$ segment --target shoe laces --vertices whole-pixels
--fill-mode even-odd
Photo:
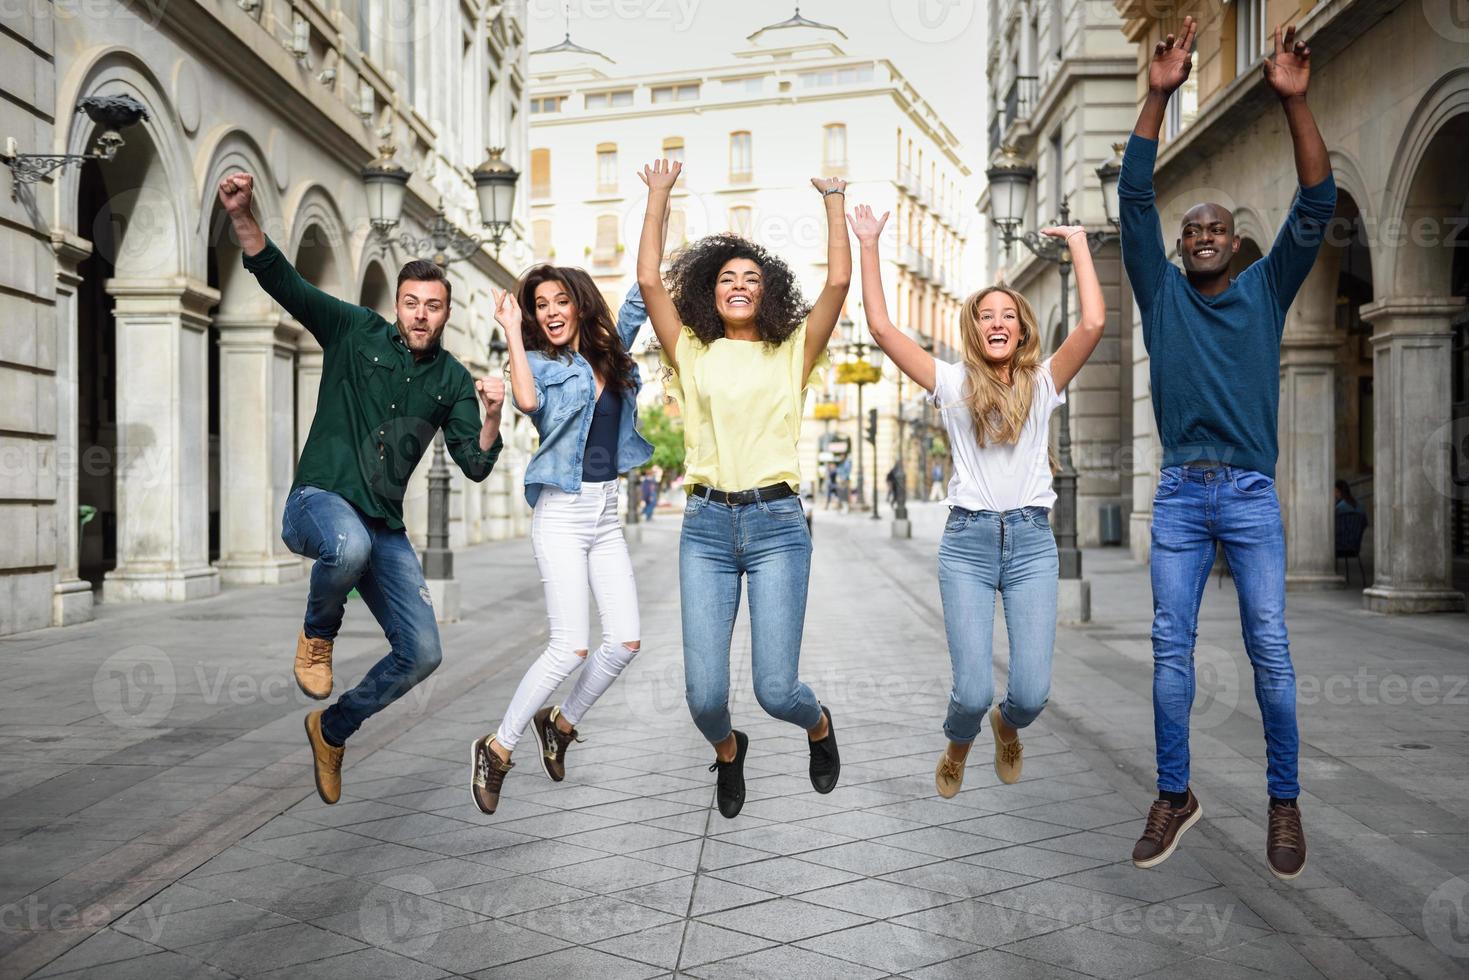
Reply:
[[[1156,800],[1150,807],[1147,817],[1143,838],[1161,844],[1175,816],[1175,809],[1165,800]]]
[[[498,791],[506,773],[513,764],[508,763],[501,767],[492,764],[493,753],[486,743],[478,752],[476,760],[476,782],[483,787],[492,791]]]
[[[308,665],[312,667],[330,665],[332,652],[332,642],[322,638],[307,638],[305,652]]]
[[[1271,849],[1283,849],[1296,851],[1301,849],[1303,833],[1298,808],[1286,806],[1276,806],[1271,809],[1269,824],[1269,845]]]
[[[562,732],[553,720],[548,719],[545,726],[547,734],[548,756],[555,758],[561,757],[572,742],[579,743],[586,741],[574,728],[569,732]]]
[[[946,751],[942,757],[940,763],[940,773],[945,777],[951,779],[956,779],[960,777],[964,763],[951,757]]]
[[[1001,740],[1000,745],[1000,749],[1001,761],[1007,765],[1012,765],[1021,758],[1022,750],[1022,744],[1018,739],[1013,741],[1008,742]]]

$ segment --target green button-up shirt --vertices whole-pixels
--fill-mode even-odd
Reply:
[[[499,437],[487,452],[479,449],[480,405],[468,370],[438,344],[422,360],[416,360],[394,325],[372,310],[337,299],[307,283],[269,239],[264,250],[242,261],[267,293],[315,337],[325,352],[315,415],[298,463],[293,487],[311,486],[339,494],[368,516],[383,519],[391,528],[402,529],[402,501],[409,477],[442,427],[448,452],[468,478],[479,483],[489,475],[504,445]]]

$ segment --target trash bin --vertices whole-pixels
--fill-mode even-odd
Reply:
[[[1122,542],[1122,510],[1120,505],[1113,504],[1100,506],[1099,523],[1099,531],[1100,543],[1104,546],[1120,546]]]

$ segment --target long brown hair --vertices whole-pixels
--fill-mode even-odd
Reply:
[[[523,274],[516,286],[517,299],[530,328],[523,330],[524,347],[554,359],[571,360],[570,345],[557,348],[546,336],[535,314],[535,292],[544,282],[555,282],[569,293],[577,309],[578,323],[578,350],[605,384],[615,383],[622,388],[632,388],[634,363],[618,336],[610,309],[588,273],[577,267],[543,264],[531,267]]]
[[[973,421],[978,446],[983,447],[990,443],[1013,443],[1017,441],[1031,410],[1041,358],[1041,346],[1036,317],[1029,303],[1019,292],[1002,285],[993,285],[973,293],[964,301],[960,318],[960,331],[963,344],[968,389],[965,396]],[[1010,384],[1004,381],[996,364],[983,356],[984,338],[979,322],[981,302],[994,292],[1003,293],[1014,302],[1021,327],[1021,336],[1009,363]]]

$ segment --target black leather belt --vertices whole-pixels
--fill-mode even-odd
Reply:
[[[701,485],[693,485],[689,492],[694,496],[700,496],[712,502],[727,505],[740,505],[754,503],[758,501],[772,501],[794,496],[796,492],[787,483],[783,482],[751,490],[728,492],[717,490]]]

